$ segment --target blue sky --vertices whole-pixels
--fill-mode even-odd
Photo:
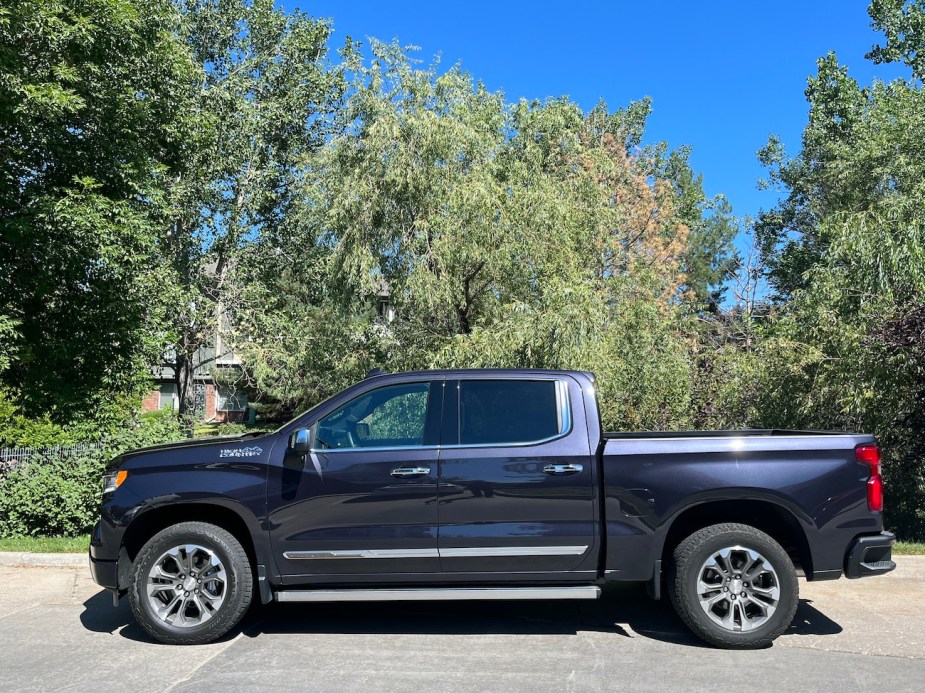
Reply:
[[[646,140],[693,146],[692,163],[703,175],[707,194],[725,193],[738,216],[751,215],[774,204],[776,193],[756,189],[763,170],[754,155],[772,133],[780,135],[791,154],[797,152],[808,108],[803,95],[807,76],[815,72],[815,60],[832,49],[862,85],[876,77],[887,80],[906,73],[897,66],[875,66],[863,57],[878,37],[870,27],[866,0],[776,0],[772,2],[644,2],[491,2],[334,2],[295,3],[287,0],[283,4],[290,9],[297,6],[313,16],[333,18],[335,34],[331,44],[339,46],[347,35],[362,40],[367,36],[421,46],[419,56],[427,62],[438,53],[445,68],[457,63],[490,88],[503,90],[509,101],[567,95],[587,110],[603,97],[612,109],[648,95],[654,100]]]

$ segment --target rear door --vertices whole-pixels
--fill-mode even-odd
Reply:
[[[594,458],[583,422],[583,401],[578,383],[565,376],[504,378],[486,376],[447,381],[438,485],[440,526],[438,543],[443,574],[502,581],[529,578],[556,580],[585,580],[597,570],[598,543]]]

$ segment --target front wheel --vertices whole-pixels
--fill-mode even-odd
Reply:
[[[253,587],[252,573],[248,557],[240,543],[232,534],[217,526],[199,522],[186,522],[169,527],[152,537],[140,551],[133,565],[130,604],[136,619],[149,634],[161,642],[172,644],[198,644],[210,642],[220,637],[237,624],[251,603]]]
[[[669,570],[669,595],[674,608],[685,623],[695,634],[711,644],[728,649],[750,649],[769,646],[792,622],[799,600],[797,575],[790,558],[780,545],[768,535],[748,525],[727,523],[706,527],[689,536],[676,547]]]

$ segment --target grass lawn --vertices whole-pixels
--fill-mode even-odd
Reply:
[[[898,542],[894,545],[893,554],[898,555],[925,555],[925,543],[907,542]]]
[[[61,553],[87,553],[89,544],[89,535],[73,537],[0,537],[0,551],[7,552]]]

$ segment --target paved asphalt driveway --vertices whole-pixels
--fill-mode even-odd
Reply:
[[[527,602],[277,605],[253,610],[241,626],[220,643],[194,647],[165,646],[152,642],[132,620],[126,602],[113,609],[110,597],[91,582],[86,568],[10,566],[16,559],[7,554],[0,561],[0,691],[77,690],[90,692],[168,690],[189,691],[277,689],[362,692],[366,690],[423,691],[463,690],[544,691],[708,689],[712,692],[791,690],[925,691],[925,557],[899,557],[899,570],[882,578],[801,585],[801,604],[793,628],[772,647],[763,651],[731,652],[709,649],[685,631],[667,604],[650,602],[641,588],[630,586],[609,590],[600,602]]]

